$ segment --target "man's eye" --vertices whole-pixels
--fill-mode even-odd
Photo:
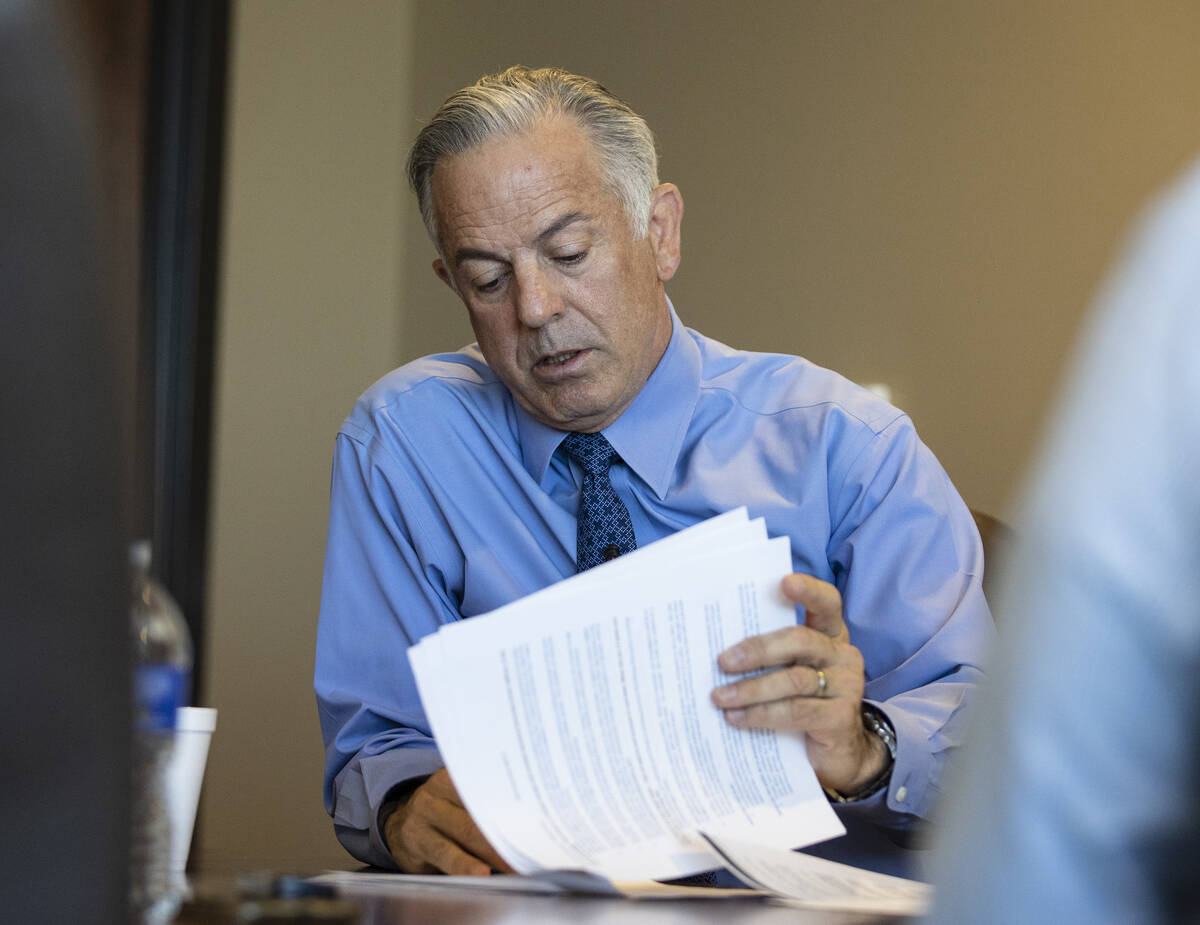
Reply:
[[[492,293],[498,291],[502,283],[503,277],[499,276],[483,282],[474,284],[477,292],[484,293]]]
[[[555,260],[562,265],[573,265],[582,262],[587,255],[587,251],[580,251],[572,253],[564,254],[555,257]]]

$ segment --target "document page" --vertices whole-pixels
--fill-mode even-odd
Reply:
[[[918,916],[927,912],[932,900],[932,885],[873,872],[795,852],[722,837],[708,836],[707,839],[731,870],[746,883],[775,894],[803,907],[855,912]]]
[[[815,779],[800,737],[730,728],[709,698],[712,688],[728,679],[716,666],[716,654],[740,639],[795,623],[795,607],[779,591],[780,578],[792,568],[786,539],[767,540],[762,521],[748,521],[743,510],[704,523],[483,616],[449,625],[409,650],[425,709],[452,779],[481,831],[519,873],[549,869],[580,869],[615,880],[665,879],[708,870],[723,864],[699,831],[787,849],[839,835],[844,832]]]

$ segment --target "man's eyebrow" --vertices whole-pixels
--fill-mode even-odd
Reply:
[[[459,248],[455,253],[455,265],[459,264],[466,260],[470,260],[474,259],[499,262],[503,262],[501,257],[494,253],[488,251],[471,248]]]
[[[585,220],[589,217],[582,212],[576,211],[564,215],[558,219],[538,234],[535,240],[538,244],[544,243],[549,238],[553,236],[565,228],[577,222]]]
[[[541,244],[565,228],[578,222],[587,220],[591,217],[582,212],[574,211],[561,216],[536,235],[535,243]],[[472,248],[461,248],[455,251],[455,264],[468,260],[479,260],[503,262],[503,258],[493,252]]]

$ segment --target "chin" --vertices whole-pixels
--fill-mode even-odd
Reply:
[[[560,408],[551,413],[538,412],[534,416],[543,422],[557,429],[567,431],[592,431],[601,429],[609,423],[610,419],[603,412],[579,411],[569,410]]]
[[[561,430],[596,431],[608,426],[621,414],[637,393],[625,397],[621,388],[611,388],[606,391],[600,383],[577,380],[574,384],[563,383],[560,388],[547,390],[527,397],[541,399],[537,401],[522,400],[521,403],[532,416],[544,423]]]

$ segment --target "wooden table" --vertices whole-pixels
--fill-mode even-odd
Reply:
[[[542,896],[411,888],[402,896],[356,899],[363,911],[362,925],[433,922],[466,923],[473,925],[528,925],[615,923],[622,925],[692,925],[705,922],[719,922],[725,925],[846,925],[876,922],[904,922],[898,917],[883,918],[806,910],[756,899],[740,900],[647,900],[639,901],[583,896]]]
[[[618,925],[691,925],[716,921],[725,925],[866,925],[870,923],[900,923],[912,921],[901,917],[881,917],[808,910],[760,899],[689,900],[630,900],[602,897],[497,893],[415,885],[398,895],[344,897],[358,908],[360,925],[422,925],[426,923],[462,923],[466,925],[529,925],[611,923]],[[198,905],[180,920],[187,925],[220,925],[236,921],[239,879],[255,872],[270,871],[307,876],[320,872],[321,868],[280,859],[245,859],[234,859],[198,872],[191,877],[196,896],[207,901],[203,907]],[[364,869],[347,863],[345,869]]]

